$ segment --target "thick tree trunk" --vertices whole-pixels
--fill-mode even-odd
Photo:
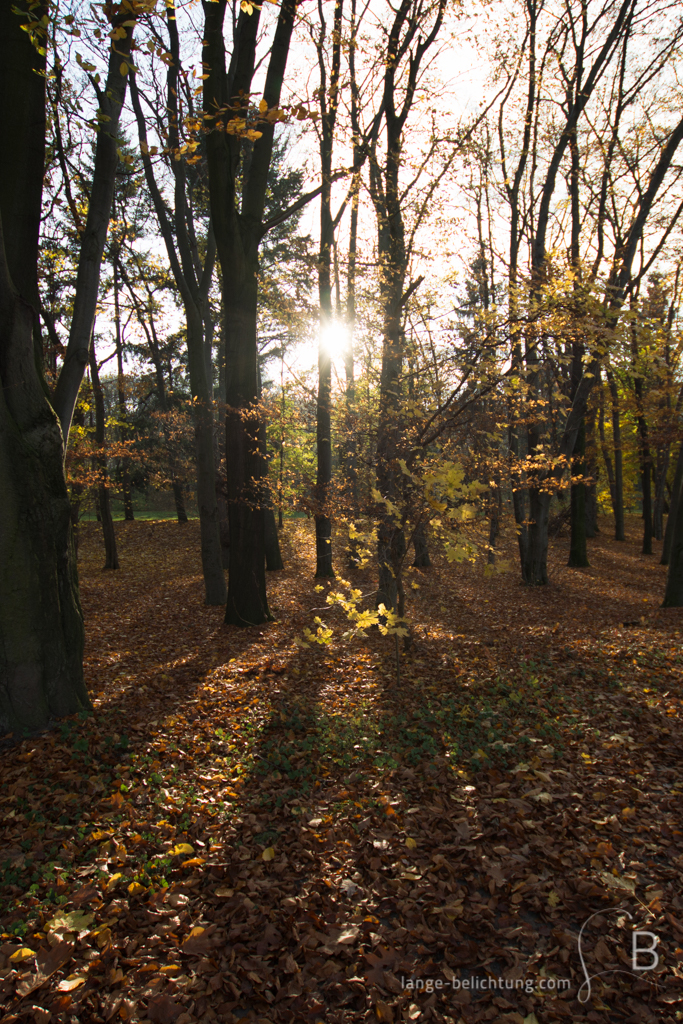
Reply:
[[[86,710],[91,707],[83,679],[82,662],[84,635],[70,514],[70,504],[63,469],[63,449],[60,425],[44,393],[36,371],[33,345],[34,311],[12,288],[0,229],[0,495],[0,728],[0,733],[12,731],[17,738],[46,728],[54,719]]]
[[[243,162],[243,141],[234,124],[243,117],[239,98],[251,94],[261,9],[241,10],[235,28],[230,69],[226,74],[223,28],[227,0],[204,3],[204,109],[211,112],[206,139],[212,220],[221,267],[225,322],[226,426],[226,462],[230,531],[230,560],[226,623],[243,626],[258,625],[271,619],[266,597],[262,484],[263,468],[259,442],[260,416],[257,379],[257,341],[258,247],[268,226],[263,223],[268,176],[273,147],[273,123],[260,123],[260,136],[250,149],[249,160]],[[268,110],[279,107],[296,10],[296,0],[284,0],[280,6],[267,69],[262,99]]]
[[[674,491],[672,498],[672,508],[668,519],[672,522],[670,558],[665,593],[663,603],[663,607],[683,607],[683,503],[680,486],[678,492]],[[677,462],[681,463],[683,458],[683,445]]]
[[[683,486],[683,444],[681,444],[677,459],[675,472],[671,495],[671,501],[668,515],[660,564],[665,565],[669,564],[670,555],[673,539],[674,527],[677,520],[678,506],[681,496],[681,490]]]
[[[226,443],[226,461],[230,543],[229,558],[228,594],[225,623],[240,626],[258,625],[271,619],[267,600],[265,576],[265,533],[264,529],[263,468],[260,439],[261,426],[258,393],[256,330],[257,274],[256,252],[242,283],[237,277],[229,281],[224,269],[224,285],[228,291],[224,301],[226,317],[226,382],[227,388]]]
[[[529,487],[529,522],[525,558],[522,569],[523,581],[531,586],[548,584],[547,566],[548,530],[550,493],[535,487]]]
[[[571,536],[568,566],[573,567],[589,567],[586,537],[586,489],[583,480],[571,485]],[[584,416],[577,438],[574,451],[575,459],[572,469],[572,476],[583,476],[584,472],[585,440],[585,418]]]

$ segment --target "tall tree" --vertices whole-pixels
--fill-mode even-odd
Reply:
[[[264,460],[261,447],[257,330],[259,243],[268,230],[300,208],[312,195],[306,196],[263,222],[268,176],[273,150],[274,126],[277,119],[296,11],[296,0],[284,0],[279,9],[268,61],[262,98],[257,109],[252,106],[251,95],[256,63],[256,46],[262,11],[244,3],[234,21],[233,52],[227,68],[223,33],[228,0],[204,0],[204,102],[211,213],[221,267],[224,316],[226,400],[226,460],[230,537],[230,562],[225,623],[242,626],[256,625],[271,619],[266,594],[264,540]]]
[[[81,670],[84,635],[71,526],[70,507],[63,467],[64,446],[58,418],[49,402],[33,343],[38,334],[38,290],[37,273],[45,143],[45,38],[42,19],[48,17],[48,3],[16,8],[12,3],[0,4],[0,131],[11,156],[0,163],[0,732],[14,731],[17,735],[45,728],[52,719],[87,709],[90,705]]]
[[[169,166],[173,174],[174,200],[172,219],[156,178],[147,138],[147,129],[136,76],[131,74],[131,93],[137,124],[145,176],[175,282],[181,296],[186,320],[189,374],[193,400],[197,470],[197,492],[200,523],[201,553],[206,603],[213,606],[225,603],[227,594],[222,562],[215,475],[212,385],[211,343],[205,332],[211,318],[208,300],[215,260],[215,242],[209,222],[202,260],[198,243],[195,220],[197,213],[192,194],[195,189],[188,170],[196,168],[195,158],[190,154],[191,166],[187,164],[188,145],[181,151],[181,133],[183,118],[180,104],[182,83],[179,40],[175,3],[169,0],[166,7],[169,53],[165,109],[167,116],[165,128]],[[157,111],[161,104],[156,100],[152,107]],[[191,117],[195,113],[190,106],[186,114]]]
[[[343,0],[335,0],[332,33],[331,63],[328,82],[326,44],[327,28],[322,0],[318,0],[319,23],[316,46],[320,79],[320,124],[319,137],[321,174],[320,241],[318,269],[318,281],[320,312],[318,356],[318,388],[316,413],[317,447],[316,509],[315,518],[316,540],[316,577],[334,577],[332,561],[331,521],[329,509],[329,493],[332,476],[331,400],[332,368],[332,354],[329,340],[333,319],[331,269],[335,227],[331,202],[333,144],[338,109],[341,61]]]
[[[377,446],[377,485],[383,506],[378,527],[379,602],[403,614],[400,569],[406,550],[404,524],[395,512],[400,500],[401,476],[399,465],[401,450],[401,379],[405,350],[403,323],[404,306],[416,283],[405,288],[409,257],[403,212],[404,190],[401,184],[400,173],[403,160],[404,132],[413,104],[423,61],[436,40],[445,14],[446,0],[425,4],[417,0],[403,0],[395,11],[385,42],[381,104],[368,134],[370,191],[377,218],[382,328],[382,349]],[[380,134],[384,125],[384,146],[380,147]]]

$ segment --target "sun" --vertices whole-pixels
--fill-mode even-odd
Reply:
[[[321,341],[322,345],[333,361],[342,360],[348,348],[349,340],[348,331],[343,323],[336,322],[332,322],[323,329],[321,336]]]

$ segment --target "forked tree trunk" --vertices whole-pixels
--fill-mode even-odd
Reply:
[[[233,39],[233,51],[229,73],[226,68],[223,29],[227,5],[225,0],[204,4],[204,104],[209,116],[206,139],[212,221],[221,265],[225,334],[226,418],[226,461],[230,535],[230,563],[225,623],[243,626],[258,625],[271,619],[266,596],[264,543],[263,464],[259,442],[260,412],[257,377],[257,344],[258,246],[269,225],[263,223],[268,176],[273,147],[273,122],[259,123],[259,136],[250,147],[249,159],[243,161],[244,149],[237,123],[244,118],[241,106],[252,92],[260,11],[245,4],[238,16]],[[296,13],[296,0],[282,0],[270,51],[262,100],[268,110],[278,109]]]

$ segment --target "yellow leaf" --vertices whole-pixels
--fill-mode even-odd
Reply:
[[[195,857],[182,862],[181,867],[188,867],[199,866],[205,863],[205,858]]]
[[[405,845],[410,849],[416,849],[418,844],[413,838],[409,837],[405,839]]]
[[[61,929],[84,934],[90,930],[90,925],[94,919],[94,915],[85,913],[84,911],[75,911],[67,913],[60,913],[48,921],[44,926],[45,933]]]
[[[74,990],[86,982],[86,978],[75,975],[70,975],[69,977],[60,981],[57,987],[57,991],[62,992],[69,992]]]
[[[146,891],[145,886],[138,882],[134,881],[128,887],[128,892],[132,895],[137,895],[145,891]]]
[[[21,947],[11,954],[9,958],[10,962],[13,963],[22,962],[33,957],[36,955],[34,951],[27,947]]]
[[[558,894],[553,889],[549,894],[548,898],[548,902],[552,908],[557,906],[560,902],[560,898]]]
[[[266,113],[268,109],[268,104],[263,98],[259,104],[259,113],[262,115]],[[318,590],[317,586],[315,589]],[[322,587],[319,589],[322,590]]]
[[[111,876],[106,887],[108,891],[116,886],[123,876],[121,872],[118,872]]]
[[[124,61],[122,62],[121,62],[119,70],[121,75],[123,76],[127,75],[129,68],[128,69],[128,64]]]
[[[97,944],[100,949],[102,949],[111,944],[112,934],[110,928],[106,927],[99,931],[97,935]]]
[[[273,847],[268,847],[263,851],[262,855],[262,860],[268,862],[273,860],[275,856],[275,851]]]
[[[190,844],[186,843],[179,843],[170,850],[169,853],[172,856],[177,856],[184,855],[186,856],[194,854],[194,848]]]

